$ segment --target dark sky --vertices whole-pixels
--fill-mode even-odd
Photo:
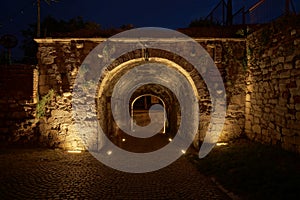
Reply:
[[[208,14],[220,0],[117,0],[108,0],[104,1],[100,0],[61,0],[56,3],[54,2],[49,5],[44,2],[44,0],[42,0],[42,18],[48,15],[51,15],[56,18],[68,20],[69,19],[78,16],[82,16],[84,20],[96,22],[105,28],[114,27],[118,27],[124,24],[132,24],[136,27],[161,27],[174,29],[178,28],[187,27],[192,20],[198,18],[207,16]],[[30,23],[34,23],[36,20],[36,0],[1,0],[0,7],[1,16],[0,17],[0,37],[5,34],[12,34],[21,37],[20,30],[26,29]],[[233,10],[235,11],[244,5],[248,8],[259,0],[233,0]],[[297,8],[300,7],[300,0],[293,0]]]
[[[86,20],[94,21],[100,24],[104,27],[118,27],[124,24],[132,24],[136,27],[155,26],[175,29],[180,27],[184,27],[188,25],[190,21],[196,18],[206,16],[213,7],[217,4],[219,0],[118,0],[108,0],[104,1],[98,0],[61,0],[57,3],[53,2],[50,6],[43,2],[42,3],[42,17],[49,15],[62,19],[69,19],[77,16],[81,16]],[[27,24],[34,22],[36,19],[36,9],[35,0],[11,0],[2,2],[0,10],[1,12],[0,23],[4,25],[0,30],[1,34],[9,30],[17,31],[20,28],[26,28]]]

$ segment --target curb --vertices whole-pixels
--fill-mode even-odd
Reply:
[[[237,195],[230,191],[226,189],[218,182],[217,182],[215,177],[210,177],[211,181],[223,192],[229,196],[232,200],[240,200],[240,196],[239,198]]]

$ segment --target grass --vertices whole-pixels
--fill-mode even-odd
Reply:
[[[201,160],[195,155],[189,155],[189,159],[195,164],[202,173],[208,176],[213,177],[225,188],[238,196],[242,199],[300,199],[300,164],[299,155],[281,150],[277,148],[263,145],[258,143],[247,141],[249,140],[241,139],[231,143],[227,146],[223,146],[215,147],[209,155]]]

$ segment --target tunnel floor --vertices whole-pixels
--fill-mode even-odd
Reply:
[[[195,167],[183,156],[172,164],[160,170],[153,172],[141,174],[133,174],[121,172],[110,168],[102,164],[87,152],[76,154],[71,154],[61,150],[39,149],[2,149],[0,155],[0,195],[1,199],[229,199],[210,179],[199,173]]]

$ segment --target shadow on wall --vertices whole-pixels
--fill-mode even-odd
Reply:
[[[0,143],[4,145],[11,144],[17,144],[21,145],[32,144],[36,143],[37,139],[36,124],[35,113],[37,89],[37,70],[35,66],[27,65],[1,65],[0,68],[0,127]]]

